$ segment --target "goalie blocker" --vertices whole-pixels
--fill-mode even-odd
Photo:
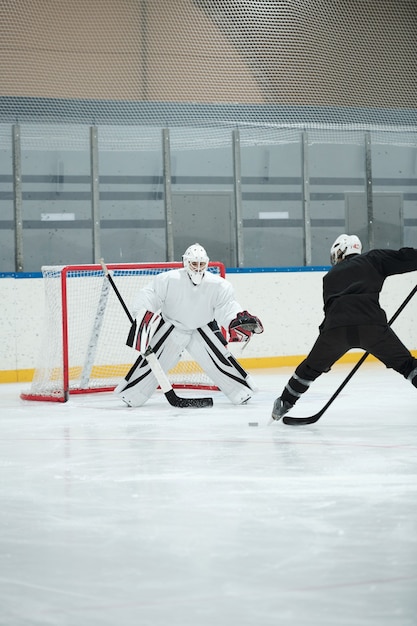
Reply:
[[[227,348],[224,338],[215,322],[203,326],[195,331],[184,331],[160,318],[160,322],[149,344],[157,357],[164,371],[174,368],[185,349],[233,404],[245,404],[257,389],[253,379],[240,365]],[[123,381],[116,387],[115,392],[128,405],[134,407],[142,406],[152,395],[157,388],[158,383],[145,357],[141,354],[133,365]],[[146,311],[147,321],[151,319]],[[243,338],[236,341],[243,341],[248,340]],[[256,327],[261,323],[257,320]]]
[[[144,310],[138,315],[138,319],[142,318],[138,325],[137,319],[133,321],[126,343],[129,347],[134,347],[139,352],[144,353],[148,347],[151,339],[157,329],[163,322],[160,311],[154,312]]]

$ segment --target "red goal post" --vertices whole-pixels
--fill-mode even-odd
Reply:
[[[45,324],[39,358],[29,391],[21,394],[22,399],[61,402],[66,402],[70,394],[112,391],[129,370],[136,357],[135,352],[125,344],[130,327],[129,321],[100,265],[69,265],[65,266],[42,266],[45,298]],[[130,306],[139,290],[147,284],[158,273],[183,267],[181,262],[106,264],[125,302]],[[168,373],[171,384],[177,388],[204,389],[218,389],[186,351],[177,366]],[[209,262],[209,271],[225,278],[225,266],[219,262]]]

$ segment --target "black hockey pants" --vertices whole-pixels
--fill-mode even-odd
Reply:
[[[361,348],[378,359],[388,368],[392,368],[406,378],[415,373],[411,378],[412,384],[417,388],[417,361],[389,326],[360,325],[354,326],[339,327],[321,332],[312,349],[304,361],[297,367],[293,376],[288,383],[282,395],[282,399],[294,404],[298,397],[307,390],[311,382],[318,378],[321,374],[329,371],[334,363],[352,348]]]

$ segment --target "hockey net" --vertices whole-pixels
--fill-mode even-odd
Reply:
[[[126,343],[130,323],[100,265],[76,265],[70,266],[46,266],[42,268],[45,296],[45,327],[38,364],[35,370],[30,390],[20,396],[24,399],[65,402],[70,394],[106,391],[112,391],[129,370],[138,355]],[[129,305],[139,290],[152,280],[156,274],[180,267],[181,263],[109,264],[108,268],[124,301]],[[213,383],[186,351],[176,367],[168,373],[171,384],[176,388],[216,389]],[[225,269],[222,263],[210,262],[209,271],[224,277]]]

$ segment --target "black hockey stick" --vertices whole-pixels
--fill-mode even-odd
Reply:
[[[143,355],[150,367],[158,383],[169,403],[178,408],[204,408],[213,406],[213,399],[208,397],[196,398],[186,398],[180,397],[175,393],[169,380],[161,366],[157,357],[150,346],[149,346]],[[103,259],[100,262],[104,273],[109,281],[129,320],[133,324],[134,320],[127,307]]]
[[[353,376],[367,358],[369,356],[369,352],[365,352],[357,363],[348,375],[328,401],[320,411],[314,415],[309,417],[300,417],[284,416],[282,420],[286,425],[304,425],[313,424],[318,421],[333,402]],[[390,327],[417,291],[417,285],[416,285],[388,322]]]

